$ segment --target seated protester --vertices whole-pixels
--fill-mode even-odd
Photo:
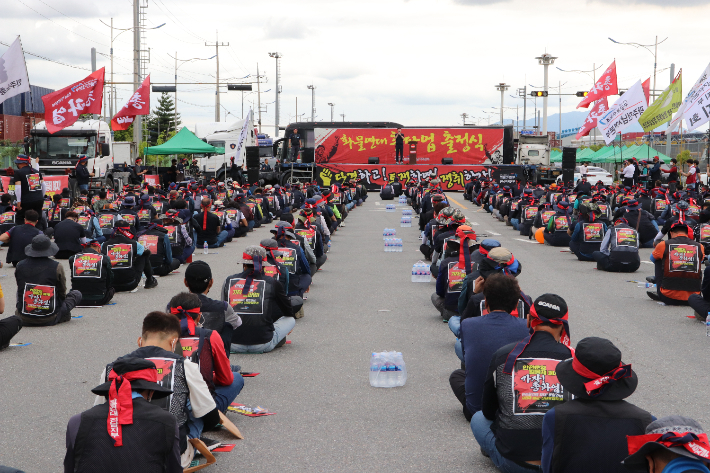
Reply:
[[[193,227],[196,231],[197,235],[196,244],[198,247],[202,247],[206,241],[210,248],[217,248],[223,246],[228,237],[227,231],[223,230],[220,225],[220,218],[210,211],[212,200],[208,197],[204,197],[201,202],[200,212],[193,217]]]
[[[199,439],[203,430],[213,429],[219,422],[219,412],[197,364],[175,352],[180,338],[181,330],[180,321],[173,315],[157,311],[149,313],[143,320],[142,333],[138,340],[138,349],[108,365],[101,374],[101,379],[107,381],[116,376],[111,374],[116,363],[130,359],[139,358],[152,361],[159,370],[158,385],[171,388],[173,392],[170,397],[152,403],[166,410],[177,419],[179,439],[180,462],[183,469],[188,466],[194,457],[195,451],[188,439]],[[98,395],[93,405],[97,406],[104,403],[104,399]],[[172,379],[165,379],[168,374],[172,375]],[[205,443],[213,444],[213,440]]]
[[[25,248],[26,258],[18,263],[15,273],[15,278],[17,285],[16,314],[22,321],[23,325],[42,326],[51,326],[71,320],[71,311],[79,302],[82,298],[82,294],[76,290],[72,290],[67,293],[66,280],[63,266],[56,261],[49,258],[57,254],[58,248],[45,234],[39,234],[34,237],[29,245]]]
[[[501,246],[497,240],[491,239],[484,239],[477,248],[471,255],[472,269],[471,273],[466,276],[458,300],[457,306],[459,315],[463,313],[468,303],[469,296],[473,293],[473,286],[476,279],[480,276],[479,267],[480,263],[486,258],[490,250]]]
[[[0,320],[0,350],[8,347],[11,340],[22,328],[22,320],[17,315],[13,315],[4,319]],[[0,288],[0,314],[5,312],[5,300],[1,285]]]
[[[461,210],[450,207],[445,207],[439,215],[439,220],[440,226],[434,237],[432,259],[432,263],[430,267],[431,274],[438,274],[438,260],[442,254],[444,242],[449,238],[454,237],[457,226],[467,223],[464,215]]]
[[[258,246],[249,246],[244,250],[242,262],[243,271],[226,278],[222,290],[222,299],[227,302],[242,319],[242,325],[234,331],[231,347],[231,353],[266,353],[284,344],[286,337],[295,327],[294,314],[299,311],[303,303],[300,297],[289,298],[280,282],[263,274],[262,264],[266,257],[266,251]]]
[[[158,214],[155,208],[151,204],[151,197],[146,194],[142,194],[139,199],[138,203],[135,207],[134,210],[137,216],[136,228],[145,229],[157,218]]]
[[[610,228],[605,234],[599,250],[594,252],[592,256],[597,262],[597,270],[613,272],[635,272],[640,266],[640,259],[638,249],[639,240],[638,233],[634,228],[630,227],[623,217],[616,221],[616,226]]]
[[[295,221],[294,214],[289,213],[282,215],[282,220],[275,223],[275,229],[270,230],[271,233],[276,233],[279,226],[283,226],[286,230],[290,230],[295,236],[294,242],[301,247],[305,255],[305,259],[311,267],[316,265],[317,259],[313,248],[306,243],[306,239],[300,233],[296,233],[294,223]],[[311,273],[316,272],[313,269]]]
[[[234,196],[234,207],[239,209],[247,223],[247,232],[251,232],[256,225],[254,214],[251,209],[246,202],[246,195],[240,192],[236,192]]]
[[[436,291],[431,295],[431,300],[434,306],[445,320],[449,320],[458,314],[458,299],[466,277],[473,271],[473,262],[471,261],[470,246],[475,244],[476,234],[468,225],[461,225],[456,230],[455,239],[448,239],[442,260],[439,265],[439,272],[436,279]]]
[[[244,380],[239,372],[233,372],[230,363],[228,354],[223,350],[224,344],[218,332],[200,326],[200,321],[202,317],[201,308],[201,300],[196,294],[184,292],[173,297],[169,304],[170,313],[180,318],[181,336],[179,342],[184,356],[199,366],[203,378],[214,400],[217,407],[222,413],[226,413],[227,409],[241,391],[244,385]]]
[[[167,214],[163,214],[159,216],[167,233],[171,247],[173,259],[179,261],[180,264],[186,264],[186,260],[193,254],[195,247],[193,240],[182,220],[178,215],[176,210],[170,209]]]
[[[544,231],[544,239],[546,245],[561,247],[568,246],[571,238],[567,231],[572,225],[572,221],[569,212],[569,203],[565,201],[558,202],[555,214],[549,221]]]
[[[394,200],[395,194],[394,188],[393,187],[390,183],[386,183],[381,189],[380,194],[381,200]]]
[[[580,212],[578,221],[574,226],[574,232],[571,228],[567,230],[571,237],[570,242],[570,249],[577,257],[581,261],[595,261],[593,254],[599,251],[603,240],[607,230],[606,224],[598,220],[600,212],[597,204],[591,202],[583,204],[579,207]]]
[[[119,220],[115,225],[115,232],[110,239],[106,240],[102,245],[102,254],[109,256],[114,274],[114,287],[117,292],[133,291],[141,281],[142,273],[146,276],[145,288],[150,289],[158,286],[158,281],[154,278],[150,261],[151,253],[143,245],[136,241],[128,223]]]
[[[210,267],[206,262],[197,260],[189,264],[185,271],[184,283],[191,293],[196,294],[200,298],[203,321],[203,327],[218,332],[222,339],[225,350],[225,354],[229,357],[233,331],[241,325],[242,321],[227,302],[209,298],[207,295],[212,287],[214,282]]]
[[[276,223],[276,228],[271,230],[278,245],[280,255],[276,256],[277,261],[286,267],[289,273],[289,280],[288,295],[302,297],[308,290],[312,281],[311,267],[304,251],[304,247],[308,246],[300,243],[297,236],[288,222],[281,221]],[[285,218],[293,215],[287,214],[282,217]]]
[[[266,252],[266,258],[264,264],[264,274],[278,280],[283,286],[288,295],[289,289],[289,273],[287,267],[280,263],[277,258],[280,257],[280,249],[275,239],[264,239],[260,241],[260,245]],[[294,318],[300,318],[299,316],[297,313]]]
[[[668,234],[671,227],[682,218],[688,226],[689,230],[689,234],[695,235],[700,230],[698,225],[695,220],[692,219],[690,215],[688,202],[681,201],[674,205],[672,210],[665,221],[662,228],[658,232],[654,239],[653,246],[654,246]]]
[[[620,350],[611,341],[596,337],[587,337],[579,342],[571,359],[558,363],[556,369],[557,379],[565,392],[573,394],[574,399],[551,408],[544,416],[542,426],[542,471],[546,473],[574,472],[579,473],[622,473],[627,471],[622,462],[628,454],[625,441],[627,436],[642,435],[653,419],[651,414],[624,400],[634,392],[638,384],[637,376],[629,364],[623,364]]]
[[[542,414],[570,399],[570,395],[555,383],[546,384],[543,389],[546,401],[538,401],[531,404],[522,402],[525,396],[540,392],[533,375],[534,368],[554,370],[557,362],[571,358],[567,305],[560,296],[552,294],[544,294],[536,299],[527,320],[532,333],[517,344],[509,344],[497,350],[493,356],[483,388],[481,410],[474,415],[471,421],[471,428],[483,454],[489,456],[498,469],[504,472],[534,470],[540,471],[542,446]]]
[[[177,258],[173,258],[172,251],[172,247],[168,231],[162,224],[152,223],[147,229],[138,236],[138,243],[142,244],[150,253],[149,261],[154,275],[165,276],[179,268],[181,263]],[[173,227],[172,232],[176,233],[177,229]]]
[[[78,214],[73,211],[67,211],[65,219],[58,223],[54,228],[53,234],[54,240],[57,245],[59,250],[55,256],[56,259],[68,259],[69,257],[82,251],[82,241],[85,240],[86,232],[84,227],[78,223]]]
[[[702,270],[701,263],[705,258],[703,246],[689,237],[689,229],[682,214],[681,219],[675,222],[670,228],[668,241],[662,241],[657,244],[652,254],[655,266],[655,283],[657,287],[657,292],[647,291],[647,295],[654,300],[663,302],[667,305],[688,305],[688,299],[691,294],[700,294],[701,288]]]
[[[99,190],[98,196],[98,200],[92,204],[92,208],[96,214],[102,211],[110,210],[111,202],[107,198],[107,193],[105,187]]]
[[[432,197],[432,204],[433,208],[424,214],[420,215],[419,224],[419,228],[420,232],[425,232],[427,224],[435,218],[443,208],[448,206],[449,204],[445,202],[445,198],[444,195],[438,194]]]
[[[14,266],[26,258],[25,248],[32,242],[32,239],[43,232],[36,227],[40,215],[35,210],[27,210],[24,214],[24,224],[19,223],[11,228],[0,236],[0,241],[8,246],[6,261]]]
[[[221,200],[216,200],[213,204],[214,213],[217,215],[220,220],[220,227],[227,232],[227,238],[225,239],[225,243],[232,241],[235,234],[235,229],[236,225],[232,221],[229,214],[225,213],[224,208],[224,204]]]
[[[317,270],[327,261],[327,256],[324,251],[323,235],[320,228],[315,223],[315,216],[314,211],[316,206],[314,199],[308,199],[303,210],[298,213],[298,220],[295,225],[294,233],[303,238],[305,248],[306,244],[313,252],[316,260],[315,263]]]
[[[150,401],[167,398],[174,392],[158,383],[159,374],[154,362],[144,359],[127,357],[114,361],[111,379],[91,390],[95,395],[104,397],[108,400],[70,418],[67,426],[64,465],[65,473],[99,471],[121,473],[135,470],[141,464],[141,471],[178,473],[182,472],[177,418]]]
[[[234,232],[233,237],[238,238],[245,237],[249,230],[248,222],[244,214],[241,210],[239,205],[233,202],[230,202],[226,204],[224,211],[226,215],[232,222]]]
[[[73,209],[79,216],[77,223],[83,226],[87,238],[95,239],[102,243],[107,240],[103,234],[98,217],[96,215],[90,208],[87,208],[79,214],[78,209]]]
[[[658,473],[709,473],[708,469],[710,445],[707,436],[702,427],[698,422],[690,418],[674,415],[657,419],[646,426],[645,434],[626,437],[629,456],[622,461],[627,471]]]
[[[255,225],[254,223],[254,228],[258,228],[262,226],[265,222],[266,218],[264,214],[263,209],[259,202],[253,197],[247,197],[247,204],[252,208],[254,217]]]
[[[109,257],[101,254],[101,243],[93,239],[82,245],[82,251],[69,257],[69,266],[71,274],[72,289],[81,292],[82,298],[79,305],[84,306],[102,306],[110,302],[115,293],[113,285],[114,275]]]
[[[632,199],[626,201],[626,205],[616,210],[613,217],[616,220],[621,217],[625,218],[630,226],[637,229],[639,235],[641,248],[652,248],[654,239],[659,230],[652,214],[642,209],[637,200]],[[640,221],[638,220],[640,214]]]
[[[466,319],[460,324],[460,337],[465,367],[454,371],[449,378],[451,387],[456,397],[462,404],[465,417],[469,422],[473,415],[481,409],[481,399],[489,362],[499,348],[518,341],[527,336],[528,330],[524,319],[509,314],[517,308],[521,293],[520,288],[516,279],[500,273],[496,273],[487,279],[483,291],[485,298],[485,307],[488,312],[485,316]]]
[[[57,193],[52,196],[51,207],[45,210],[48,228],[54,228],[60,221],[64,220],[65,216],[69,209],[61,206],[62,200],[62,195]]]
[[[12,200],[13,200],[11,195],[7,193],[3,193],[0,197],[0,213],[3,213],[10,210],[14,210],[14,206],[12,204]]]

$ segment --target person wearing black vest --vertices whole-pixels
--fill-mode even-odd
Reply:
[[[228,236],[227,231],[221,229],[219,217],[210,211],[212,200],[208,197],[204,197],[201,202],[201,211],[193,217],[193,227],[196,231],[197,235],[196,243],[198,247],[202,248],[206,241],[210,248],[222,247]]]
[[[260,245],[266,252],[266,258],[264,264],[264,273],[269,276],[279,281],[283,286],[288,295],[289,289],[289,285],[290,279],[288,269],[276,259],[280,256],[278,243],[273,239],[266,238],[260,241]],[[295,318],[301,318],[296,313]]]
[[[691,294],[701,294],[702,268],[701,264],[705,257],[703,246],[689,237],[689,228],[683,217],[672,225],[669,232],[670,238],[666,241],[660,241],[656,246],[652,254],[655,266],[655,277],[654,281],[657,286],[657,292],[647,291],[647,295],[654,300],[663,302],[667,305],[688,305],[688,299]]]
[[[447,246],[439,265],[439,272],[436,276],[436,289],[431,298],[432,303],[445,320],[449,320],[454,316],[458,316],[458,300],[463,287],[465,279],[472,271],[475,263],[471,259],[471,245],[475,251],[476,234],[468,225],[461,225],[456,230],[455,237],[447,241]]]
[[[388,183],[386,183],[386,184],[382,186],[380,193],[381,200],[393,200],[394,198],[394,189],[392,185]]]
[[[327,260],[327,256],[324,252],[324,236],[321,229],[318,224],[319,217],[316,213],[318,209],[314,199],[308,199],[304,205],[305,207],[300,211],[295,225],[294,232],[298,236],[302,236],[304,243],[304,249],[306,244],[314,252],[316,270],[320,268]],[[304,236],[303,230],[310,232],[311,237]]]
[[[8,245],[6,261],[14,266],[26,258],[25,248],[31,243],[34,237],[42,233],[36,226],[40,215],[35,210],[27,210],[24,216],[24,224],[19,224],[12,227],[0,236],[0,242]]]
[[[551,246],[556,246],[561,247],[568,246],[571,239],[570,235],[567,232],[572,225],[572,220],[569,213],[569,203],[565,201],[561,201],[557,203],[555,210],[555,214],[548,222],[543,233],[544,237],[545,243]]]
[[[276,225],[270,232],[274,234],[274,239],[282,250],[279,250],[281,254],[277,257],[277,261],[284,265],[288,269],[289,275],[289,282],[288,295],[302,297],[304,293],[308,290],[312,281],[312,270],[303,249],[305,245],[303,243],[299,244],[294,243],[293,240],[298,240],[297,236],[293,233],[293,228],[287,221],[279,221]]]
[[[84,155],[78,155],[78,160],[75,169],[75,173],[77,184],[79,189],[83,189],[88,190],[91,177],[94,177],[94,173],[89,171],[86,165],[88,161],[87,157]]]
[[[631,199],[626,201],[626,205],[616,210],[612,219],[616,220],[621,217],[624,217],[632,228],[637,228],[640,240],[639,243],[641,248],[652,248],[654,239],[659,230],[654,218],[652,214],[642,209],[640,205],[636,199]],[[638,220],[640,215],[640,223]]]
[[[607,230],[606,224],[602,222],[598,218],[601,212],[596,204],[589,202],[579,206],[580,213],[579,218],[572,232],[572,228],[568,229],[568,233],[571,237],[569,245],[571,250],[577,257],[581,261],[595,261],[593,256],[594,252],[599,251],[604,237]]]
[[[45,234],[39,234],[33,238],[31,243],[25,249],[27,258],[18,263],[15,273],[15,279],[17,284],[16,315],[22,319],[23,325],[44,326],[51,326],[71,320],[71,310],[82,300],[82,294],[77,290],[72,290],[67,293],[66,280],[63,266],[49,258],[57,253],[58,247]]]
[[[149,226],[147,230],[141,233],[137,240],[150,251],[149,261],[154,275],[165,276],[179,268],[181,263],[177,258],[173,258],[172,251],[172,247],[167,229],[158,223],[154,223]]]
[[[542,444],[542,413],[570,399],[570,395],[548,373],[545,386],[537,386],[536,376],[541,372],[554,371],[558,361],[566,360],[571,357],[567,305],[561,297],[553,294],[544,294],[536,299],[528,317],[528,325],[532,330],[530,335],[516,344],[509,344],[497,350],[493,356],[483,388],[482,401],[482,410],[475,414],[471,421],[471,428],[483,454],[488,456],[499,469],[506,472],[540,471]],[[545,401],[535,401],[533,395],[545,394]],[[532,402],[524,400],[532,398]]]
[[[168,233],[168,237],[171,245],[173,259],[178,261],[182,264],[186,264],[186,260],[193,254],[195,247],[191,233],[183,223],[183,219],[178,216],[179,211],[172,209],[165,214],[159,216],[165,229]]]
[[[163,399],[171,395],[173,391],[157,383],[158,375],[155,363],[143,358],[126,358],[116,360],[113,364],[114,371],[110,380],[92,389],[93,394],[105,397],[109,402],[101,403],[82,413],[72,416],[67,425],[64,473],[86,473],[99,471],[107,473],[123,473],[131,471],[139,471],[147,473],[179,473],[183,471],[180,460],[180,448],[177,422],[175,417],[151,401]],[[109,410],[110,403],[116,403],[115,415]]]
[[[114,276],[109,257],[101,254],[101,243],[93,238],[83,245],[83,250],[69,258],[69,264],[71,275],[72,289],[80,291],[82,295],[81,306],[102,306],[110,302],[115,293],[113,282]]]
[[[227,409],[237,396],[244,386],[244,380],[239,372],[234,372],[230,364],[229,355],[223,351],[223,342],[218,332],[197,325],[202,316],[200,299],[195,293],[183,292],[173,297],[169,304],[169,312],[180,319],[181,333],[180,343],[183,355],[198,365],[203,378],[214,400],[217,407],[222,413],[226,413]]]
[[[129,178],[130,184],[140,185],[144,179],[144,175],[148,172],[147,168],[141,166],[142,162],[142,158],[138,157],[135,161],[135,165],[130,167],[130,174]]]
[[[597,263],[597,269],[610,272],[635,272],[640,266],[640,259],[638,249],[639,240],[638,233],[634,228],[630,227],[624,218],[621,218],[616,221],[616,225],[610,228],[605,234],[599,250],[593,253],[593,257]]]
[[[544,473],[564,473],[568,472],[583,473],[622,473],[628,470],[621,462],[628,454],[626,438],[631,435],[641,435],[653,419],[651,414],[624,400],[634,392],[638,384],[638,379],[630,364],[623,364],[620,350],[609,340],[596,337],[590,337],[580,340],[571,359],[556,364],[557,379],[565,391],[574,395],[575,399],[558,405],[548,411],[544,416],[542,428],[542,469]],[[594,383],[590,390],[589,383]]]
[[[187,468],[194,456],[193,441],[201,438],[202,430],[211,430],[219,421],[219,412],[208,388],[200,372],[199,366],[176,352],[180,337],[181,329],[179,319],[171,314],[155,311],[148,314],[143,320],[142,333],[138,340],[138,349],[119,359],[132,358],[143,358],[154,362],[159,371],[158,383],[167,388],[172,389],[173,393],[171,397],[154,403],[171,413],[177,419],[182,467]],[[113,369],[113,364],[108,364],[100,377],[109,382]],[[97,396],[94,406],[105,402],[102,397]],[[192,439],[189,443],[188,438]]]
[[[61,222],[54,227],[53,236],[55,242],[59,248],[58,253],[54,257],[58,259],[66,259],[73,255],[82,251],[82,242],[86,236],[86,232],[84,227],[78,223],[78,214],[73,211],[69,211]]]
[[[291,332],[295,325],[294,314],[300,310],[303,301],[290,300],[280,282],[263,274],[262,264],[266,257],[266,251],[258,246],[249,246],[244,250],[242,262],[245,268],[242,272],[227,277],[222,288],[222,299],[230,304],[242,320],[242,325],[234,331],[231,348],[231,353],[266,353],[284,344],[287,334]]]
[[[114,273],[114,286],[117,292],[131,291],[137,287],[141,280],[141,273],[146,275],[145,289],[157,287],[158,281],[154,278],[150,261],[150,251],[136,241],[128,223],[119,220],[115,225],[116,233],[102,244],[102,254],[109,256]]]
[[[44,182],[42,173],[31,166],[31,158],[25,155],[18,155],[15,162],[18,168],[14,173],[12,178],[15,188],[15,197],[17,202],[18,222],[23,220],[25,211],[33,210],[40,214],[42,210],[46,188]]]
[[[61,203],[62,197],[60,194],[55,194],[52,197],[52,203],[51,207],[47,209],[43,212],[46,216],[48,228],[53,228],[60,222],[65,219],[66,213],[70,210],[67,208],[61,207]]]
[[[399,163],[402,164],[404,160],[403,156],[404,142],[405,137],[403,133],[401,128],[398,128],[395,135],[395,163]]]

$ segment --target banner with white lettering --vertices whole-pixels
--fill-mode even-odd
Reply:
[[[19,35],[7,51],[0,57],[0,103],[8,99],[21,93],[30,91],[30,86],[20,38]]]
[[[48,132],[52,134],[74,124],[81,114],[100,114],[102,107],[103,89],[105,68],[101,68],[84,79],[60,90],[42,97],[45,109],[45,121]]]
[[[585,108],[604,97],[618,94],[616,67],[614,60],[611,65],[604,71],[599,79],[588,93],[588,95],[578,104],[576,108],[584,107]]]
[[[690,90],[670,124],[667,133],[672,132],[678,126],[682,119],[687,117],[688,106],[700,97],[700,91],[703,87],[703,84],[707,82],[708,78],[710,78],[710,65],[709,63],[699,78]]]
[[[610,107],[609,111],[598,119],[598,127],[604,138],[607,145],[613,141],[618,133],[637,122],[647,107],[647,100],[642,83],[640,80],[630,88]]]
[[[111,122],[111,126],[112,130],[127,130],[131,125],[137,115],[148,115],[150,111],[150,75],[148,75],[139,88],[134,93],[124,106],[113,118]]]
[[[575,139],[578,140],[587,135],[598,125],[598,118],[606,113],[609,109],[607,96],[595,102],[585,121],[576,134]]]

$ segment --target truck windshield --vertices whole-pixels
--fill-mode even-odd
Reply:
[[[96,157],[96,135],[91,136],[35,136],[35,151],[37,156],[41,158],[54,158],[58,157],[67,158],[75,158],[78,154],[83,154],[90,158]]]
[[[539,156],[539,151],[537,150],[528,150],[527,153],[528,156]]]
[[[273,150],[271,145],[267,146],[260,146],[259,149],[259,156],[262,157],[272,157],[273,153]]]

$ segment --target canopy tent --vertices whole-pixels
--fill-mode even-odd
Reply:
[[[655,156],[658,156],[660,160],[664,163],[669,164],[671,158],[664,154],[659,152],[646,144],[642,144],[635,149],[633,153],[627,157],[634,157],[638,161],[646,160],[651,162]],[[625,155],[626,158],[626,152]]]
[[[218,153],[218,149],[206,143],[195,136],[187,127],[183,127],[178,133],[169,140],[161,145],[145,148],[145,156],[154,155],[190,154]]]
[[[562,158],[562,152],[557,150],[552,150],[550,156],[550,162],[552,163],[557,162],[561,162]]]
[[[594,153],[589,147],[584,149],[577,149],[576,156],[576,161],[579,162],[588,160],[589,156],[590,156]],[[552,151],[550,155],[550,162],[553,163],[562,161],[562,151]]]

